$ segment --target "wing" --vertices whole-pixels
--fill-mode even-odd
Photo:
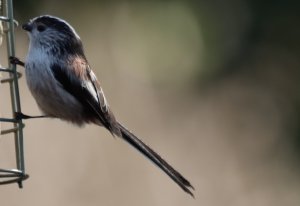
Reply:
[[[113,114],[110,110],[102,90],[93,71],[90,68],[87,62],[83,57],[76,56],[68,59],[70,62],[66,65],[72,65],[62,68],[61,64],[51,64],[51,70],[55,78],[67,92],[74,96],[77,100],[83,104],[87,111],[94,115],[94,118],[99,120],[103,126],[113,133],[118,132],[118,127],[114,125],[116,125],[116,121]]]
[[[136,136],[115,120],[115,119],[109,108],[102,90],[97,80],[95,75],[92,71],[84,58],[74,57],[68,65],[72,65],[73,66],[63,68],[58,64],[52,64],[51,69],[55,78],[67,92],[71,94],[80,102],[94,114],[96,118],[100,120],[101,124],[105,127],[112,133],[122,138],[131,145],[147,157],[170,177],[186,192],[193,196],[193,194],[190,189],[194,188],[187,179],[186,179],[148,146],[144,143]]]

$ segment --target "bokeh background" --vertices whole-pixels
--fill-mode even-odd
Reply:
[[[150,145],[191,181],[195,188],[195,199],[188,196],[161,171],[121,140],[114,138],[104,129],[91,125],[79,128],[59,120],[43,119],[25,121],[25,148],[26,170],[31,176],[24,183],[24,189],[18,189],[17,185],[0,186],[0,204],[9,206],[26,205],[54,206],[59,205],[85,206],[104,205],[168,205],[177,206],[188,205],[231,206],[300,205],[300,85],[300,23],[299,4],[295,1],[219,0],[119,1],[63,1],[57,0],[47,1],[15,0],[15,17],[21,24],[36,15],[47,14],[59,16],[72,24],[83,40],[86,54],[91,65],[100,80],[112,109],[118,119]],[[14,148],[12,135],[5,135],[0,137],[0,168],[14,168]],[[40,114],[23,78],[19,81],[23,112],[27,114]],[[17,56],[25,60],[28,44],[27,34],[19,27],[16,31]],[[0,109],[2,116],[11,116],[8,86],[0,85]],[[4,45],[2,45],[0,59],[3,66],[7,62]],[[3,129],[11,125],[2,124]]]

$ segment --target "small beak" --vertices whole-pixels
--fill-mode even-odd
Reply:
[[[26,23],[22,25],[22,28],[26,31],[31,32],[33,27],[32,26],[30,23]]]

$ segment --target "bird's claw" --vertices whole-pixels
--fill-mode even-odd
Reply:
[[[9,61],[11,64],[23,66],[26,64],[20,60],[19,59],[19,58],[12,56],[10,56],[9,59]]]
[[[20,112],[15,112],[15,119],[19,121],[19,120],[26,119],[31,119],[42,118],[46,118],[50,116],[45,115],[36,116],[32,116],[26,115]]]
[[[18,120],[27,119],[31,117],[20,112],[15,112],[15,119]]]

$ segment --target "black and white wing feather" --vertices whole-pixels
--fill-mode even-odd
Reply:
[[[66,65],[66,64],[51,64],[51,70],[55,78],[63,88],[77,100],[81,103],[86,110],[86,122],[98,122],[114,134],[119,134],[119,130],[115,119],[113,114],[110,110],[102,90],[97,80],[95,75],[90,68],[85,59],[81,57],[76,56],[70,60],[72,67],[68,68],[67,66],[63,69],[61,65]]]
[[[53,64],[51,67],[53,74],[57,81],[61,84],[64,89],[72,95],[87,108],[87,112],[90,112],[90,117],[100,121],[102,125],[108,129],[112,133],[122,138],[148,158],[157,166],[161,169],[186,192],[192,196],[194,196],[190,189],[194,189],[190,182],[185,178],[154,151],[137,137],[123,126],[123,125],[116,121],[114,115],[110,110],[102,90],[97,80],[95,75],[91,70],[89,66],[83,58],[76,59],[75,57],[72,61],[72,68],[61,68],[59,64]]]

